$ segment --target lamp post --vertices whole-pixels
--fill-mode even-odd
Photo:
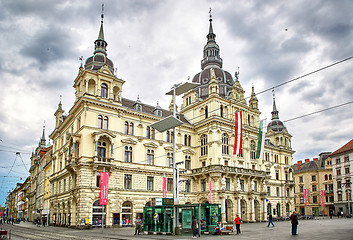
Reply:
[[[350,189],[351,191],[350,187],[351,183],[350,181],[347,181],[344,183],[341,184],[346,188],[347,198],[348,209],[347,218],[350,218],[351,216],[350,201]]]
[[[192,83],[180,83],[173,86],[171,91],[167,92],[166,95],[173,95],[173,115],[165,118],[151,125],[152,127],[160,132],[163,132],[169,129],[173,128],[173,190],[174,210],[173,229],[173,233],[175,236],[175,231],[177,224],[178,214],[177,209],[174,205],[179,204],[178,189],[178,184],[176,162],[176,127],[181,125],[184,123],[180,120],[176,118],[176,97],[194,88],[200,84]]]

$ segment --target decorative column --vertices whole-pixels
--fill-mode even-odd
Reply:
[[[222,223],[225,223],[226,221],[226,214],[225,210],[226,212],[225,205],[225,197],[222,198],[221,209],[222,219]]]
[[[266,220],[267,218],[267,212],[266,199],[263,200],[263,204],[264,212],[263,210],[264,214],[264,219],[262,220]]]
[[[237,213],[240,217],[242,220],[241,206],[241,201],[239,197],[237,200]]]
[[[85,92],[88,93],[88,81],[85,81]]]
[[[254,221],[255,223],[255,219],[254,204],[254,200],[252,197],[251,202],[251,221]]]

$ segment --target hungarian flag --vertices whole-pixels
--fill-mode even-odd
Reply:
[[[108,191],[109,173],[107,172],[100,172],[100,205],[107,205],[108,203]]]
[[[242,140],[242,112],[240,111],[235,113],[235,135],[234,150],[233,155],[237,155],[241,154]]]
[[[265,134],[263,131],[264,121],[266,120],[262,120],[261,119],[259,128],[258,143],[256,155],[256,159],[258,159],[262,158],[264,150],[264,146]]]

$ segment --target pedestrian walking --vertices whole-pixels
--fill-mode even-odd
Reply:
[[[138,236],[141,231],[141,229],[142,219],[141,221],[140,217],[136,217],[138,218],[135,220],[135,234],[133,235],[136,235],[137,234]]]
[[[268,226],[267,227],[271,226],[270,225],[271,223],[274,228],[275,226],[273,222],[273,217],[271,213],[269,213],[268,220]]]
[[[197,232],[198,226],[197,221],[195,216],[193,214],[192,218],[192,222],[191,227],[193,231],[193,237],[191,238],[197,238]]]
[[[293,210],[293,212],[290,217],[291,222],[292,226],[292,235],[297,235],[297,225],[299,224],[298,221],[298,217],[295,210],[294,212]]]
[[[235,220],[234,218],[234,221],[236,226],[237,234],[241,234],[240,228],[241,220],[241,219],[237,213]]]

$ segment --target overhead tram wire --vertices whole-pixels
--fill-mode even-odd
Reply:
[[[15,154],[18,154],[23,164],[23,165],[27,171],[29,171],[24,162],[21,156],[20,152],[19,152]]]

